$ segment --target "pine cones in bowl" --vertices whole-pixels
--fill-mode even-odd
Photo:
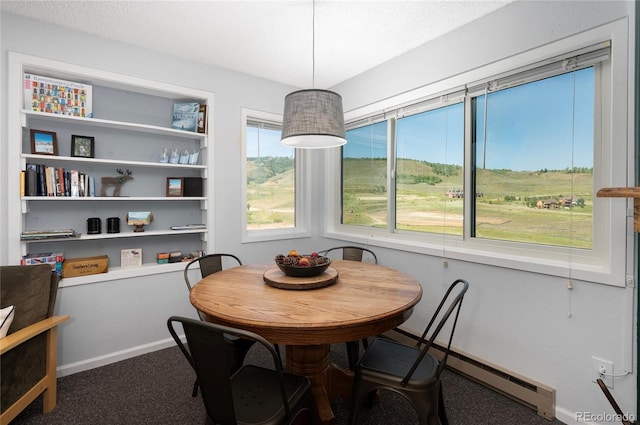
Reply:
[[[276,264],[286,275],[294,277],[310,277],[322,274],[331,264],[331,259],[319,255],[315,252],[309,255],[299,255],[295,252],[291,251],[288,255],[276,255],[275,260]]]

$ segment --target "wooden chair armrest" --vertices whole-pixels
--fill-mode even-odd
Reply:
[[[54,316],[43,320],[10,334],[3,338],[0,338],[0,354],[4,354],[6,352],[28,340],[39,334],[50,330],[51,329],[68,320],[71,316],[66,315],[64,316]]]

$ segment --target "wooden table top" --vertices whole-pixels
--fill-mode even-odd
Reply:
[[[354,261],[334,260],[331,265],[340,273],[337,282],[324,288],[301,290],[280,289],[265,284],[262,274],[276,266],[273,262],[264,264],[239,266],[215,273],[204,278],[194,286],[190,294],[190,299],[195,308],[202,312],[208,321],[249,330],[257,333],[274,343],[290,345],[304,345],[327,344],[355,340],[382,333],[406,321],[421,298],[423,289],[417,280],[406,274],[384,266]]]

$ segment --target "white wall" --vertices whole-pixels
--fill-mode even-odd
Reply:
[[[422,281],[426,293],[407,326],[419,330],[447,283],[460,276],[469,278],[472,287],[464,304],[460,325],[454,344],[460,349],[557,389],[557,416],[565,423],[576,423],[573,412],[613,413],[597,384],[591,382],[591,356],[613,361],[619,373],[629,352],[624,345],[635,331],[635,314],[625,313],[626,289],[577,281],[569,292],[563,279],[482,265],[453,261],[443,270],[440,258],[376,248],[381,263],[403,270]],[[15,264],[17,253],[7,252],[5,213],[7,208],[6,185],[16,183],[6,175],[6,131],[7,51],[13,51],[215,92],[213,176],[214,180],[215,250],[237,252],[246,262],[269,261],[271,254],[286,251],[293,242],[240,244],[240,216],[235,209],[241,207],[240,107],[281,113],[284,95],[293,88],[218,68],[183,61],[118,43],[5,14],[1,16],[2,69],[0,115],[0,226],[0,264]],[[350,110],[611,21],[628,15],[633,23],[633,2],[518,2],[334,88],[343,95],[346,110]],[[65,374],[157,348],[168,342],[165,321],[170,314],[195,315],[186,298],[186,289],[179,272],[124,281],[115,281],[60,289],[57,310],[74,318],[61,329],[59,362]],[[313,235],[322,235],[322,198],[323,156],[312,152],[314,186]],[[624,410],[636,414],[636,373],[615,380],[614,395]],[[319,249],[334,245],[337,241],[316,237],[295,242],[298,249]]]

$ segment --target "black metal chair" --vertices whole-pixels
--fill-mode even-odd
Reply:
[[[374,264],[378,264],[378,258],[372,250],[366,248],[355,246],[338,246],[319,252],[320,255],[327,256],[332,252],[336,252],[341,251],[342,257],[343,260],[373,262]],[[365,350],[368,348],[368,339],[363,339],[360,341],[350,341],[346,343],[346,346],[349,366],[351,370],[355,370],[356,364],[360,356],[360,350],[359,343],[361,342]]]
[[[189,279],[189,272],[199,266],[200,274],[201,278],[223,270],[225,265],[237,266],[242,265],[241,260],[236,256],[232,254],[220,253],[214,253],[201,256],[192,260],[185,266],[184,273],[184,279],[190,292],[193,286]],[[229,335],[226,338],[231,358],[230,366],[233,371],[238,370],[242,365],[247,353],[254,343],[252,340],[246,340]],[[196,377],[192,394],[195,397],[198,391],[198,381]],[[199,318],[204,321],[201,311],[197,311]]]
[[[465,279],[457,279],[449,287],[422,335],[415,346],[407,346],[392,340],[379,337],[374,339],[358,363],[355,372],[355,379],[352,397],[353,405],[350,416],[350,424],[356,424],[358,413],[364,401],[368,400],[372,392],[379,389],[390,389],[402,395],[411,402],[418,415],[419,422],[423,425],[437,425],[448,424],[442,394],[440,376],[446,364],[463,299],[469,285]],[[455,314],[448,342],[440,361],[428,351],[455,309]],[[443,308],[456,286],[459,288],[444,311]]]
[[[200,277],[203,278],[211,274],[221,271],[224,267],[223,260],[227,259],[230,260],[232,265],[237,266],[235,265],[241,266],[242,264],[241,260],[236,256],[232,254],[220,253],[215,253],[213,254],[209,254],[198,257],[192,260],[185,266],[184,273],[184,279],[190,292],[193,286],[189,279],[189,271],[194,269],[198,265],[200,272]]]
[[[219,424],[224,425],[273,424],[312,423],[312,402],[311,383],[306,377],[283,372],[282,363],[276,352],[275,347],[262,337],[252,332],[183,317],[172,316],[166,321],[169,331],[180,349],[196,372],[201,388],[202,397],[207,415],[205,425]],[[236,371],[232,372],[229,352],[228,335],[244,340],[250,340],[265,347],[273,359],[274,369],[254,365],[243,365]],[[176,328],[180,327],[177,323],[181,324],[189,348],[183,343]]]
[[[338,246],[320,252],[318,253],[324,256],[330,256],[329,254],[334,251],[342,251],[342,260],[359,261],[367,261],[375,263],[373,264],[378,264],[378,260],[376,254],[371,250],[366,248],[355,246]],[[364,253],[367,253],[371,256],[368,260]]]

